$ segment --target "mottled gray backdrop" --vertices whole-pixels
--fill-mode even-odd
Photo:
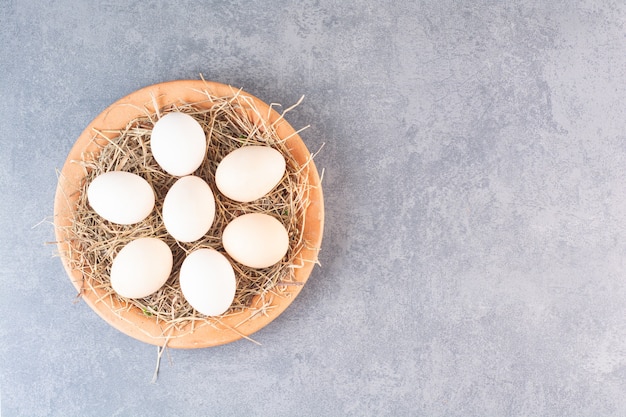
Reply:
[[[529,416],[626,416],[626,6],[621,1],[329,1],[70,1],[0,0],[0,279],[0,397],[2,416]],[[294,127],[312,126],[301,135],[312,151],[323,147],[315,162],[324,172],[326,227],[320,262],[300,296],[280,318],[254,336],[263,346],[241,341],[212,349],[166,352],[158,381],[150,384],[157,350],[111,329],[82,302],[74,302],[74,290],[54,253],[51,219],[56,175],[77,136],[108,104],[144,86],[173,79],[196,78],[200,76],[242,88],[266,101],[292,105],[304,94],[306,100],[287,117]]]

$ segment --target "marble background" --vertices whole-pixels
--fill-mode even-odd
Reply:
[[[0,298],[0,399],[2,416],[505,416],[626,416],[626,116],[626,5],[613,1],[404,1],[390,2],[311,0],[241,1],[0,1]],[[254,336],[263,346],[244,341],[205,350],[167,350],[157,383],[151,383],[157,348],[133,340],[107,325],[82,302],[75,302],[75,292],[54,252],[51,219],[57,172],[82,129],[110,103],[144,86],[173,79],[199,79],[199,75],[242,88],[266,101],[292,105],[304,94],[306,100],[287,117],[294,127],[312,126],[301,135],[312,151],[324,145],[315,162],[324,175],[326,226],[320,263],[299,297],[282,316]]]

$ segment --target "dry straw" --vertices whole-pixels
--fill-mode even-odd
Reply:
[[[120,131],[108,131],[94,132],[94,140],[106,143],[96,152],[83,156],[83,161],[75,161],[83,166],[85,175],[70,230],[72,238],[71,250],[79,252],[67,255],[72,269],[81,271],[83,278],[83,291],[89,291],[91,286],[98,287],[106,291],[106,296],[118,299],[125,310],[136,306],[147,316],[152,317],[162,326],[165,334],[200,322],[215,326],[221,317],[207,317],[195,311],[184,298],[180,289],[178,277],[180,267],[187,254],[198,248],[213,248],[228,256],[223,249],[221,239],[223,229],[235,217],[248,213],[266,213],[280,220],[286,227],[290,240],[288,253],[282,261],[275,265],[264,269],[249,268],[231,260],[237,278],[237,289],[234,302],[225,315],[234,314],[249,306],[254,297],[261,297],[259,312],[271,307],[272,297],[288,295],[290,285],[302,285],[294,280],[294,269],[311,260],[302,260],[297,256],[306,243],[303,238],[305,213],[309,202],[308,163],[300,164],[292,157],[286,144],[287,138],[278,138],[273,125],[267,124],[265,115],[260,115],[251,101],[236,93],[230,97],[215,97],[207,94],[207,102],[181,105],[170,105],[131,121]],[[216,202],[215,220],[209,232],[200,240],[190,243],[178,242],[166,232],[161,216],[163,201],[168,190],[177,179],[164,172],[155,161],[150,150],[150,137],[153,125],[161,116],[172,111],[180,111],[192,116],[200,123],[207,135],[208,151],[202,166],[194,173],[207,181],[214,193]],[[286,172],[278,186],[266,196],[250,203],[238,203],[223,196],[216,187],[214,175],[218,164],[229,152],[246,145],[269,145],[281,152],[286,160]],[[142,237],[157,237],[166,242],[173,252],[174,262],[172,273],[164,286],[153,295],[140,299],[126,299],[118,296],[111,288],[109,277],[112,261],[120,250],[131,241]],[[104,220],[91,209],[86,198],[88,185],[98,175],[110,171],[125,171],[137,174],[146,179],[155,191],[156,201],[155,210],[143,221],[133,225],[120,225]],[[283,112],[282,116],[294,106]]]

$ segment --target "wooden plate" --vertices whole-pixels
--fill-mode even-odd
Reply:
[[[137,307],[126,308],[112,297],[107,297],[105,291],[97,288],[85,290],[83,274],[78,270],[72,269],[69,256],[76,256],[70,245],[72,237],[69,229],[80,192],[80,184],[84,176],[84,169],[74,161],[81,160],[84,153],[98,152],[99,146],[94,141],[94,129],[103,132],[123,129],[129,121],[146,115],[146,109],[162,108],[167,105],[192,103],[199,107],[212,105],[207,101],[207,93],[217,97],[228,97],[238,94],[253,102],[261,115],[270,115],[265,122],[274,123],[279,138],[285,139],[292,156],[301,164],[310,163],[307,180],[311,187],[309,198],[311,202],[305,216],[304,238],[308,243],[300,253],[301,259],[316,261],[322,238],[324,215],[322,191],[319,176],[307,148],[298,134],[279,114],[259,99],[234,87],[214,82],[199,80],[179,80],[149,86],[136,91],[114,103],[94,119],[80,135],[70,152],[60,174],[54,202],[54,220],[59,252],[66,271],[77,290],[83,289],[82,298],[97,314],[115,328],[132,337],[147,343],[161,346],[167,342],[167,346],[175,348],[198,348],[214,346],[232,342],[251,335],[268,324],[283,312],[294,300],[307,280],[314,266],[314,262],[304,262],[303,267],[295,270],[295,278],[301,285],[290,286],[287,297],[274,297],[272,307],[261,314],[254,308],[259,299],[254,299],[251,307],[241,312],[222,318],[217,325],[199,324],[164,334],[162,326],[153,317],[148,317]],[[110,133],[110,138],[116,137],[117,133]]]

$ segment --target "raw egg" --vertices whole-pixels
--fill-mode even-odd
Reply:
[[[262,213],[253,213],[240,216],[231,221],[224,229],[222,237],[222,242],[225,250],[233,259],[242,264],[254,268],[262,268],[271,266],[280,261],[288,251],[289,243],[288,233],[282,223],[272,216]]]
[[[153,155],[156,161],[165,171],[174,176],[183,176],[193,173],[202,163],[207,149],[206,136],[201,125],[190,115],[180,112],[174,112],[166,114],[155,123],[151,135],[150,144]]]
[[[180,284],[183,295],[190,305],[203,314],[210,316],[220,315],[227,311],[234,299],[236,288],[236,280],[233,268],[229,261],[225,256],[213,249],[203,248],[194,251],[186,257],[181,266],[180,275]]]
[[[140,238],[132,241],[122,248],[113,261],[111,269],[110,280],[113,290],[121,296],[129,298],[141,298],[146,297],[160,289],[167,280],[171,272],[173,264],[173,255],[167,244],[158,238]]]
[[[239,202],[250,202],[265,196],[280,182],[285,172],[286,162],[282,154],[275,149],[268,146],[255,146],[242,147],[231,152],[223,158],[216,169],[215,178],[217,187],[226,197]]]
[[[87,198],[90,205],[98,215],[112,222],[125,225],[136,223],[145,219],[153,210],[155,203],[155,196],[152,188],[146,180],[138,175],[129,172],[119,171],[113,171],[97,175],[87,188]]]
[[[202,179],[196,176],[186,176],[177,180],[168,191],[163,202],[162,214],[165,227],[172,237],[182,242],[192,242],[199,239],[208,232],[213,222],[215,214],[215,200],[210,186]]]

